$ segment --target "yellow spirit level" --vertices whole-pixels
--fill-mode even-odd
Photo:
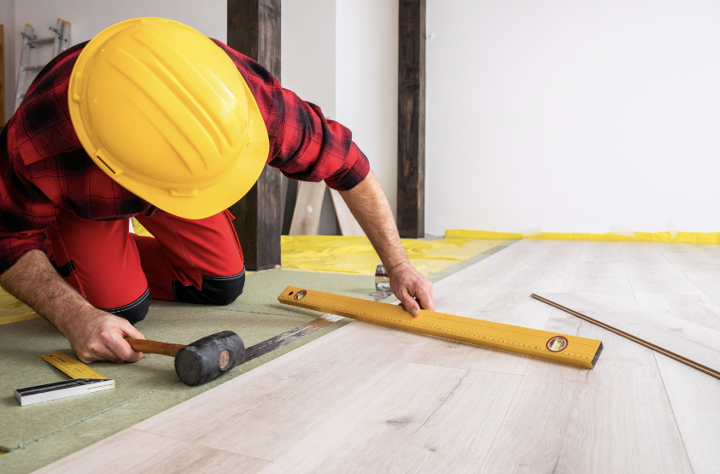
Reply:
[[[277,298],[281,303],[342,316],[380,325],[501,350],[586,368],[593,369],[603,349],[602,342],[597,340],[458,316],[425,310],[421,310],[417,317],[413,317],[401,306],[293,287],[289,287]]]

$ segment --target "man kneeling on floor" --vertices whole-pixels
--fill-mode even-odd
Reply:
[[[432,285],[408,263],[387,200],[363,155],[352,140],[350,131],[336,122],[325,119],[320,109],[286,90],[258,63],[180,23],[159,19],[135,19],[111,26],[89,41],[66,50],[41,71],[0,137],[0,285],[53,323],[68,339],[79,360],[138,361],[143,355],[133,351],[123,337],[144,337],[133,325],[144,318],[152,299],[221,305],[232,303],[242,292],[244,281],[243,254],[227,208],[239,200],[255,183],[266,163],[278,168],[289,178],[317,182],[323,180],[333,189],[339,190],[388,269],[392,291],[415,316],[421,307],[433,309]],[[134,216],[155,238],[130,235],[128,220]]]

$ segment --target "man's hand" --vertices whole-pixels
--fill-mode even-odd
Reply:
[[[434,311],[434,301],[431,283],[416,270],[412,266],[409,262],[398,233],[388,201],[376,177],[371,171],[364,180],[349,191],[340,191],[341,195],[374,247],[388,272],[391,289],[396,296],[414,317],[418,315],[420,308]]]
[[[59,276],[50,263],[44,252],[37,250],[31,250],[25,254],[10,268],[0,275],[0,285],[13,295],[30,306],[50,322],[69,339],[72,349],[80,360],[87,363],[96,360],[105,360],[117,362],[133,362],[142,358],[143,354],[132,350],[123,337],[132,337],[144,339],[143,335],[126,320],[95,308]]]
[[[432,283],[423,276],[407,261],[405,261],[388,271],[391,290],[409,313],[414,317],[418,316],[421,308],[432,311],[434,310],[434,300]]]
[[[82,362],[88,363],[94,361],[135,362],[143,358],[143,353],[135,352],[125,340],[126,337],[144,339],[143,335],[126,320],[106,312],[92,308],[83,312],[66,325],[62,330],[70,342],[73,351]]]

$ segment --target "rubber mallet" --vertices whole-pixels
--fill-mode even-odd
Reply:
[[[231,331],[223,331],[202,338],[188,345],[175,344],[132,338],[125,338],[134,351],[140,352],[167,355],[175,358],[175,370],[181,381],[190,386],[200,385],[214,379],[243,362],[245,352],[244,343],[236,333]]]

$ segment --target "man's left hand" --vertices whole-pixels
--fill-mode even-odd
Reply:
[[[407,310],[414,317],[418,316],[421,308],[432,311],[435,310],[432,283],[422,275],[407,261],[397,265],[388,271],[391,290]]]

